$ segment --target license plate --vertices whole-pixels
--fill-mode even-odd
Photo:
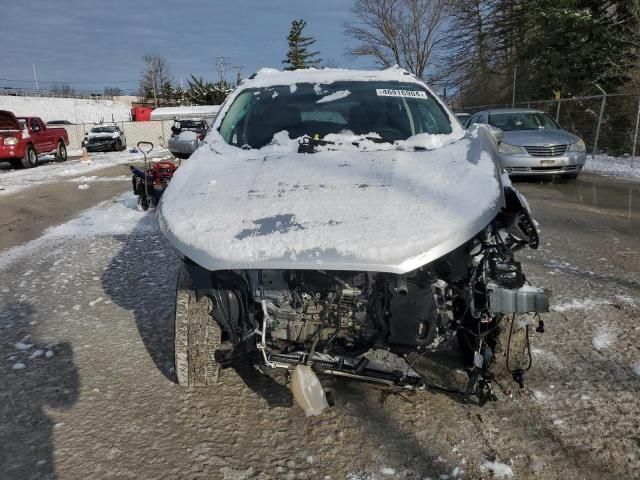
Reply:
[[[542,166],[546,166],[555,164],[555,160],[542,160],[541,163]]]

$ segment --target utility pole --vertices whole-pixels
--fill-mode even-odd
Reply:
[[[226,81],[226,72],[230,62],[230,57],[226,56],[220,56],[216,58],[217,72],[221,83]]]
[[[37,76],[36,70],[35,63],[32,63],[33,68],[33,72],[36,89],[37,92],[39,89],[38,81]]]
[[[236,71],[236,86],[238,86],[242,80],[242,70],[246,67],[242,66],[235,66],[231,67]]]
[[[517,64],[514,64],[513,82],[512,97],[512,108],[515,108],[516,88],[517,72]]]
[[[593,149],[592,157],[594,160],[597,154],[598,144],[601,126],[605,108],[607,96],[607,92],[603,88],[597,84],[594,85],[603,93],[598,120],[595,139]]]

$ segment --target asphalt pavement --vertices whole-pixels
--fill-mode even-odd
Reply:
[[[521,391],[508,379],[502,379],[498,402],[483,406],[463,405],[459,396],[438,391],[394,392],[353,381],[324,379],[335,391],[336,405],[319,417],[305,418],[280,376],[266,377],[247,365],[224,371],[219,386],[188,390],[174,383],[172,321],[178,258],[159,232],[153,213],[138,213],[131,198],[108,199],[129,187],[125,182],[103,182],[115,190],[93,191],[92,201],[69,199],[71,188],[66,181],[47,184],[48,196],[33,193],[36,186],[2,197],[1,225],[30,198],[34,211],[44,212],[36,229],[21,228],[17,222],[0,253],[0,479],[167,478],[274,479],[499,478],[491,472],[510,468],[515,478],[640,478],[640,349],[638,345],[640,300],[640,184],[584,174],[576,183],[519,183],[541,225],[542,239],[539,251],[523,250],[520,257],[532,283],[553,289],[553,312],[546,316],[546,333],[534,337],[534,364]],[[103,204],[73,220],[80,210],[103,200]],[[46,228],[70,220],[68,227],[44,233]],[[47,219],[45,206],[54,204],[56,213]]]

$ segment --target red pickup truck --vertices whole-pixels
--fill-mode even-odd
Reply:
[[[37,165],[39,155],[54,154],[56,161],[67,161],[68,134],[64,128],[48,128],[39,117],[16,117],[12,112],[0,110],[0,161],[8,161],[15,167],[31,168]]]

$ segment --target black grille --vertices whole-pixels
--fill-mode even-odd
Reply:
[[[554,145],[550,146],[526,146],[524,147],[528,153],[533,156],[546,157],[554,157],[564,155],[568,149],[568,145]]]

